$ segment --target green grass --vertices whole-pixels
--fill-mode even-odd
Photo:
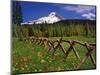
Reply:
[[[37,72],[41,72],[56,71],[62,71],[75,70],[74,67],[80,62],[76,57],[73,52],[73,51],[69,54],[68,59],[67,57],[65,60],[64,55],[60,49],[57,49],[57,50],[54,57],[52,59],[51,53],[52,55],[52,51],[47,54],[47,49],[44,49],[42,46],[30,43],[27,43],[23,41],[19,41],[18,38],[13,38],[12,45],[12,72],[15,73],[26,73],[35,72],[33,73]],[[63,37],[63,39],[68,40],[77,40],[81,42],[95,43],[95,41],[96,43],[95,38],[87,37],[78,36],[75,36],[71,37]],[[86,52],[87,52],[85,48],[79,45],[75,45],[75,47],[81,58],[83,58],[84,57]],[[95,68],[91,62],[89,57],[88,60],[82,65],[80,69],[95,69]],[[61,37],[52,37],[49,39],[58,39]],[[66,44],[63,44],[64,48],[69,48],[68,47],[68,45]],[[96,56],[94,51],[93,54],[94,58]],[[66,47],[64,46],[66,45]]]

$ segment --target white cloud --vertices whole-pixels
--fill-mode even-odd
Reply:
[[[81,5],[75,6],[76,5],[70,6],[72,5],[63,7],[64,10],[72,11],[79,14],[81,16],[87,18],[85,19],[94,20],[95,18],[95,11],[96,11],[94,6],[85,6]]]
[[[77,13],[81,13],[79,14],[86,13],[87,13],[93,10],[95,10],[95,7],[93,6],[85,6],[80,5],[76,6],[67,6],[63,7],[63,9],[71,11],[75,11]]]
[[[82,14],[82,16],[90,20],[94,20],[95,18],[95,14],[91,13],[86,13],[88,14]]]

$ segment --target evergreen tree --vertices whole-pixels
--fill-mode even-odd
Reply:
[[[20,2],[18,1],[13,1],[12,4],[12,23],[15,24],[20,25],[21,22],[23,22],[22,14]]]

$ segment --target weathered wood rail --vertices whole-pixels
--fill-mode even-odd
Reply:
[[[92,55],[93,51],[96,50],[96,44],[92,43],[93,44],[89,44],[85,42],[86,43],[82,43],[78,41],[74,40],[63,40],[62,38],[54,40],[48,38],[42,37],[27,37],[29,38],[25,38],[24,41],[32,43],[43,46],[44,48],[48,47],[47,52],[53,51],[52,56],[53,58],[56,51],[57,50],[61,50],[63,53],[65,58],[67,58],[70,52],[73,51],[75,55],[77,58],[78,59],[80,60],[80,63],[76,65],[75,69],[78,70],[76,69],[80,69],[81,65],[85,63],[88,57],[89,58],[90,56],[91,61],[95,68],[96,66],[96,59],[94,59],[94,57]],[[80,58],[80,57],[74,46],[76,44],[78,44],[86,48],[87,52],[86,52],[84,57],[82,58]],[[62,42],[69,44],[70,45],[68,49],[64,49],[61,43],[64,43]]]

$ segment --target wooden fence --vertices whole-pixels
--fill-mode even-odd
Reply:
[[[94,43],[90,44],[86,43],[87,42],[83,43],[79,42],[80,41],[72,40],[63,40],[62,38],[54,40],[48,38],[42,37],[27,37],[29,38],[25,38],[24,41],[32,43],[43,46],[45,48],[47,48],[48,46],[47,52],[50,52],[52,50],[53,51],[52,56],[53,58],[56,51],[57,50],[61,50],[63,53],[66,59],[72,50],[77,58],[78,59],[80,60],[80,63],[77,64],[75,68],[76,70],[79,69],[80,69],[81,65],[85,63],[88,57],[89,58],[90,56],[91,61],[95,68],[96,66],[96,59],[94,59],[94,57],[92,55],[93,51],[96,50],[96,44],[92,44]],[[84,57],[82,58],[80,58],[80,57],[74,46],[76,44],[78,44],[86,48],[87,52],[86,52]],[[70,45],[68,49],[64,49],[64,47],[60,44],[62,43],[66,43]]]

